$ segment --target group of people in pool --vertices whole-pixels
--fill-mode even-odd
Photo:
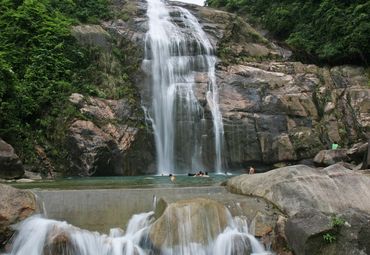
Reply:
[[[194,176],[199,177],[197,176],[204,177],[209,177],[208,172],[198,171],[198,172],[194,174],[195,173],[188,173],[188,176]]]
[[[198,172],[194,174],[195,173],[188,173],[188,176],[199,177],[209,177],[208,172],[198,171]],[[172,174],[167,175],[169,176],[171,181],[174,182],[176,181],[176,176]],[[163,174],[162,175],[163,177]]]

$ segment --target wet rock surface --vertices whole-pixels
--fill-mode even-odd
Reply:
[[[185,241],[190,242],[198,242],[206,245],[210,237],[213,241],[225,228],[228,222],[227,213],[223,205],[213,200],[198,198],[200,199],[185,200],[169,204],[168,206],[161,216],[152,226],[150,232],[150,237],[155,247],[172,247]],[[191,226],[190,233],[186,233],[187,226]],[[188,236],[181,236],[181,234],[186,235]]]

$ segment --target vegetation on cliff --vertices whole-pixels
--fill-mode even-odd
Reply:
[[[71,33],[71,26],[81,23],[95,23],[110,17],[109,5],[107,0],[41,0],[37,1],[31,0],[18,1],[8,0],[1,0],[0,24],[0,137],[12,144],[24,162],[32,162],[35,158],[34,145],[39,144],[46,148],[49,155],[57,159],[63,157],[60,145],[64,136],[66,122],[78,114],[74,107],[68,104],[68,97],[73,91],[89,95],[99,95],[94,78],[99,75],[96,61],[100,54],[98,50],[79,46]],[[117,50],[116,55],[125,54]]]
[[[324,0],[320,1],[312,0],[308,1],[300,0],[279,0],[275,1],[263,0],[207,0],[208,5],[214,7],[221,7],[247,16],[250,22],[260,24],[271,32],[273,36],[279,40],[283,41],[293,49],[297,58],[302,61],[307,62],[313,62],[331,64],[341,64],[345,63],[369,65],[370,53],[370,2],[366,0],[357,0],[353,1],[343,0]]]

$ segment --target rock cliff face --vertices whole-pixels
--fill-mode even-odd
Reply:
[[[143,4],[135,5],[129,2],[122,7],[119,1],[114,12],[117,19],[97,25],[80,25],[72,28],[72,33],[79,43],[98,53],[96,63],[99,74],[94,74],[93,85],[104,92],[94,97],[85,97],[79,94],[71,94],[70,101],[77,109],[82,114],[69,125],[66,147],[68,154],[69,163],[66,174],[71,175],[88,176],[97,175],[101,176],[118,175],[135,175],[147,173],[154,169],[154,155],[153,138],[146,126],[144,113],[140,105],[141,100],[137,88],[131,86],[133,80],[140,80],[140,67],[141,60],[140,56],[143,49],[142,42],[143,33],[140,27]],[[125,17],[127,9],[135,18],[125,22],[120,17]],[[131,77],[126,76],[129,69]],[[108,100],[103,98],[113,98]],[[109,92],[104,94],[105,90]]]
[[[138,127],[136,122],[130,122],[126,120],[132,115],[133,109],[125,99],[117,100],[105,100],[97,98],[85,97],[79,94],[73,94],[70,98],[71,102],[76,105],[80,112],[91,120],[76,120],[70,125],[67,141],[67,147],[70,153],[70,162],[69,175],[76,175],[87,176],[128,175],[141,174],[140,169],[148,169],[148,164],[154,160],[151,154],[140,148],[147,146],[149,151],[149,144],[145,144],[146,139],[150,140],[145,133],[142,128]]]
[[[221,69],[218,73],[219,81],[221,86],[220,99],[220,107],[223,114],[225,126],[226,149],[231,164],[252,161],[271,163],[282,161],[292,161],[313,157],[321,149],[326,148],[334,141],[340,141],[343,146],[352,144],[364,138],[364,130],[370,128],[369,115],[369,107],[366,102],[370,99],[370,90],[367,86],[368,80],[363,68],[349,67],[323,68],[291,62],[270,62],[256,63],[250,62],[242,65],[234,65]]]
[[[344,148],[367,138],[370,125],[370,99],[369,78],[362,67],[342,66],[329,68],[289,61],[290,52],[269,41],[249,25],[235,15],[203,7],[175,2],[175,4],[189,9],[198,19],[216,50],[219,57],[216,73],[219,87],[220,105],[224,126],[223,158],[228,168],[240,168],[252,163],[272,164],[283,161],[298,161],[302,159],[313,158],[320,150],[328,148],[331,142],[336,141]],[[126,94],[120,95],[121,100],[105,101],[98,98],[89,99],[87,105],[79,107],[82,114],[88,117],[90,122],[74,122],[70,129],[69,150],[74,168],[73,172],[81,175],[102,174],[136,174],[153,171],[155,163],[155,151],[151,127],[144,129],[145,117],[140,108],[141,103],[147,106],[149,99],[148,88],[144,86],[146,76],[138,69],[135,75],[137,93],[132,97]],[[73,29],[73,33],[80,43],[89,47],[99,47],[104,50],[100,62],[106,74],[100,82],[115,91],[121,84],[119,59],[114,56],[114,47],[124,51],[136,48],[140,53],[144,48],[144,39],[148,26],[146,14],[146,2],[116,1],[114,7],[116,19],[93,26],[78,26]],[[202,157],[211,168],[215,160],[212,127],[212,116],[206,99],[207,83],[207,76],[199,70],[196,79],[196,96],[205,113],[205,126],[209,130],[203,146],[210,148]],[[85,142],[81,144],[83,125],[90,131],[90,135]],[[131,56],[138,64],[142,60],[143,54]],[[100,146],[93,143],[94,137],[99,137]],[[176,24],[176,12],[172,11],[171,16]],[[105,170],[92,170],[94,164]],[[113,110],[119,108],[119,112]]]
[[[220,59],[217,70],[217,79],[220,89],[220,109],[223,117],[225,142],[223,155],[229,167],[240,167],[252,162],[256,162],[269,164],[284,161],[296,161],[308,158],[313,158],[320,149],[328,148],[331,142],[339,141],[344,148],[367,138],[370,125],[370,107],[368,103],[370,98],[369,79],[363,67],[341,66],[331,68],[305,64],[289,61],[290,52],[281,48],[270,42],[250,26],[234,15],[202,7],[186,6],[197,16],[218,52]],[[206,75],[199,73],[197,80],[197,98],[206,111],[206,119],[212,127],[210,109],[207,103],[206,98],[207,82]],[[209,138],[213,136],[210,128]],[[208,139],[210,144],[213,139]],[[211,154],[206,158],[212,158]]]

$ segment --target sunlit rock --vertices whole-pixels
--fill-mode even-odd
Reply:
[[[302,165],[297,165],[276,169],[262,174],[248,175],[244,175],[230,179],[226,185],[230,191],[242,194],[263,197],[273,203],[289,215],[293,215],[301,210],[301,208],[314,208],[325,213],[335,213],[350,208],[366,211],[370,213],[370,203],[368,199],[370,195],[370,178],[360,173],[356,173],[340,165],[333,165],[322,170],[317,169]]]
[[[22,190],[18,190],[6,185],[0,184],[0,245],[0,249],[8,240],[12,235],[14,231],[10,225],[17,223],[31,215],[35,211],[36,207],[36,201],[35,197],[31,192]]]

